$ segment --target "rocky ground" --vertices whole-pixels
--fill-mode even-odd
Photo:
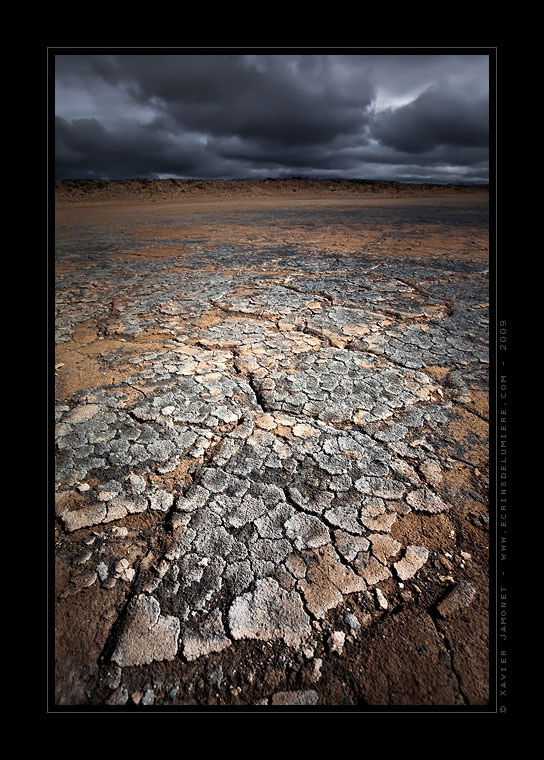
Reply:
[[[60,705],[301,705],[480,705],[488,703],[488,226],[486,190],[360,186],[356,191],[341,183],[229,183],[165,183],[63,183],[57,187],[56,235],[55,586],[56,702]]]

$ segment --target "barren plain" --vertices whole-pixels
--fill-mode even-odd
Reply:
[[[57,185],[55,264],[55,588],[56,704],[138,709],[151,705],[298,710],[327,706],[485,705],[488,701],[488,197],[485,189],[319,181],[204,182],[202,181],[65,182]]]

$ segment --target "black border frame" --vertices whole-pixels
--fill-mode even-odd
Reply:
[[[46,422],[46,488],[48,504],[46,523],[47,546],[46,553],[46,615],[47,619],[46,708],[47,713],[203,713],[281,714],[308,712],[314,713],[451,714],[503,714],[511,712],[513,643],[512,636],[513,592],[511,551],[498,551],[502,539],[508,547],[512,535],[510,502],[512,493],[511,448],[512,430],[512,367],[511,352],[512,333],[508,292],[508,266],[501,247],[505,237],[506,193],[503,166],[499,164],[499,136],[505,122],[505,105],[499,96],[504,80],[503,45],[467,47],[324,47],[163,47],[159,46],[125,47],[59,47],[42,43],[40,47],[47,58],[45,80],[46,159],[45,163],[46,205],[45,234],[47,242],[46,261],[46,373],[47,399]],[[490,447],[489,538],[490,601],[489,674],[490,700],[489,705],[445,706],[315,706],[311,707],[239,706],[126,706],[56,705],[54,699],[54,618],[55,596],[54,569],[54,425],[51,420],[54,403],[54,306],[55,178],[54,174],[55,152],[55,56],[74,54],[173,54],[224,53],[251,54],[429,54],[468,54],[489,56],[490,110],[489,246],[490,362],[489,394],[490,398]],[[498,428],[503,420],[508,431],[507,450],[503,446]],[[506,451],[508,468],[499,485],[503,455]],[[499,495],[505,499],[499,514]],[[506,386],[506,398],[501,398],[502,385]]]

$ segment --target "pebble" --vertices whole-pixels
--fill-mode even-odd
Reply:
[[[112,663],[108,667],[107,671],[104,677],[104,681],[106,686],[110,689],[117,689],[121,683],[122,671],[120,667]]]
[[[360,623],[357,617],[352,613],[346,613],[344,617],[344,622],[352,629],[357,631],[360,627]]]
[[[321,668],[322,670],[323,660],[320,658],[316,658],[314,661],[311,676],[312,681],[316,682],[319,681],[322,676]]]
[[[389,605],[387,600],[382,591],[378,588],[375,589],[376,600],[379,608],[383,610],[387,610]]]
[[[92,556],[93,552],[90,550],[86,550],[78,555],[75,559],[75,564],[83,564],[87,562]]]
[[[147,689],[143,695],[141,700],[141,704],[146,706],[155,704],[154,703],[155,697],[154,691],[151,689]]]
[[[272,705],[305,705],[309,706],[317,704],[319,700],[318,693],[310,689],[305,691],[287,691],[275,693],[272,697]]]
[[[461,581],[449,591],[442,601],[437,606],[437,610],[440,616],[444,618],[448,618],[457,613],[471,604],[476,594],[476,589],[469,581]]]
[[[341,655],[344,647],[345,641],[345,633],[341,631],[334,631],[329,638],[329,647],[330,651]]]
[[[105,701],[105,703],[112,706],[117,705],[125,705],[128,701],[129,695],[128,690],[124,687],[118,687]]]
[[[103,581],[107,578],[108,574],[108,569],[107,565],[103,562],[101,562],[97,565],[96,570],[98,575],[101,581]]]
[[[218,665],[213,668],[208,677],[208,683],[214,688],[219,688],[223,680],[224,675],[223,674],[223,670],[221,665]]]

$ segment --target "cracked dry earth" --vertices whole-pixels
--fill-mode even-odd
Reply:
[[[487,194],[439,197],[237,200],[58,204],[56,241],[55,586],[56,703],[62,705],[457,705],[488,703],[488,423],[487,419],[488,317]]]

